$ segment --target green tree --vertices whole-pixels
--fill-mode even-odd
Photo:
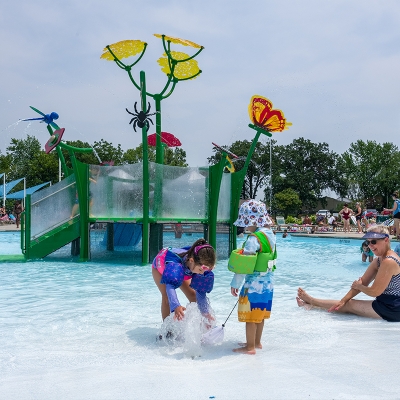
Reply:
[[[181,148],[175,147],[173,151],[170,147],[164,147],[164,164],[167,165],[176,166],[187,167],[188,165],[186,161],[186,152]],[[131,164],[138,163],[143,161],[143,146],[141,143],[138,147],[131,149],[126,150],[122,157],[122,164]],[[156,162],[156,148],[152,146],[148,146],[148,158],[150,162]]]
[[[93,153],[75,153],[76,159],[83,163],[92,164],[99,164],[99,161],[96,156],[93,151]],[[75,140],[77,141],[65,141],[66,144],[77,148],[94,148],[87,142],[86,142],[79,140]],[[72,162],[68,151],[64,149],[61,149],[62,152],[64,156],[67,167],[72,169]]]
[[[274,152],[276,161],[273,169],[272,180],[273,192],[277,193],[289,188],[295,190],[298,194],[303,206],[312,209],[316,207],[318,200],[324,200],[323,191],[327,189],[331,189],[343,196],[347,191],[347,185],[346,181],[343,177],[341,170],[342,165],[337,162],[339,155],[329,150],[328,143],[314,143],[307,139],[301,138],[297,138],[290,144],[286,146],[274,146]]]
[[[399,188],[400,164],[400,153],[398,147],[392,143],[387,143],[380,144],[374,141],[366,141],[358,140],[350,145],[350,149],[342,154],[341,161],[344,167],[344,174],[349,183],[349,189],[348,196],[353,199],[365,201],[367,206],[372,207],[392,206],[390,195],[394,190]],[[388,205],[388,198],[390,200]]]
[[[269,183],[270,169],[270,143],[258,142],[255,149],[247,171],[241,194],[241,198],[245,199],[252,198],[256,198],[258,191],[264,186]],[[251,146],[251,141],[243,140],[245,141],[235,141],[231,146],[222,146],[234,154],[238,156],[238,159],[232,157],[236,171],[240,171],[243,167],[247,156]],[[208,158],[209,164],[215,165],[221,158],[221,153],[215,146],[213,150],[215,154]],[[272,153],[272,166],[277,162],[276,156]],[[277,141],[272,140],[272,147]]]
[[[273,209],[277,212],[282,212],[285,218],[290,214],[297,215],[302,206],[302,202],[299,197],[296,191],[290,188],[289,188],[275,194],[273,200]]]
[[[53,183],[58,181],[58,160],[57,155],[52,153],[46,154],[41,148],[40,142],[33,136],[28,135],[26,139],[11,139],[11,143],[7,148],[6,162],[9,162],[9,169],[7,179],[9,181],[25,177],[27,187],[33,186],[45,182],[50,181]],[[14,190],[19,190],[23,188],[23,183],[21,182]]]
[[[123,152],[119,143],[116,148],[113,144],[102,139],[99,141],[95,141],[93,147],[99,157],[103,161],[114,161],[114,165],[118,165],[122,164]]]

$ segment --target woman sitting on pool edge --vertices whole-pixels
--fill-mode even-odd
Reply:
[[[330,312],[336,312],[348,313],[371,318],[382,319],[392,322],[400,322],[400,258],[390,247],[389,233],[387,227],[382,225],[374,225],[369,228],[363,238],[367,241],[370,248],[376,257],[370,264],[362,277],[354,281],[349,292],[340,300],[330,300],[318,299],[310,296],[301,288],[298,289],[298,296],[296,299],[299,306],[308,308],[319,307],[327,310]],[[376,297],[376,300],[354,300],[353,298],[361,292],[372,297]]]

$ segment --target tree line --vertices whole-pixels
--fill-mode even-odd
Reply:
[[[374,141],[356,141],[341,155],[330,150],[327,142],[315,143],[303,138],[299,138],[287,145],[277,145],[277,141],[258,142],[247,172],[241,195],[242,198],[259,198],[264,196],[264,201],[268,204],[272,198],[272,211],[296,215],[302,210],[314,210],[318,203],[326,204],[325,191],[330,190],[337,193],[338,197],[361,201],[366,207],[380,209],[392,204],[390,194],[400,186],[400,153],[398,147],[392,143],[378,143]],[[7,182],[24,176],[28,187],[48,181],[54,183],[59,180],[59,166],[56,151],[47,155],[36,137],[28,135],[25,139],[12,139],[4,154],[0,153],[0,172],[7,173]],[[96,152],[88,154],[78,154],[77,158],[81,161],[90,164],[99,164],[99,159],[103,161],[114,160],[114,165],[132,164],[143,161],[143,148],[141,144],[135,148],[123,150],[120,144],[116,146],[102,139],[94,142],[93,146],[84,141],[66,141],[67,144],[77,147],[92,147]],[[250,141],[244,140],[223,146],[239,158],[232,158],[236,171],[242,168],[251,145]],[[186,152],[181,148],[165,148],[164,164],[187,167]],[[213,153],[207,160],[212,165],[219,161],[221,154],[217,148],[213,148]],[[155,161],[155,147],[149,147],[149,161]],[[69,155],[65,152],[66,164],[71,167]]]

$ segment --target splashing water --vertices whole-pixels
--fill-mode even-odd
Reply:
[[[175,319],[173,313],[165,319],[161,327],[157,338],[167,345],[172,352],[176,352],[180,350],[187,356],[193,358],[202,356],[202,335],[215,326],[215,321],[210,325],[210,321],[201,314],[196,303],[190,303],[186,306],[185,317],[179,321]],[[209,311],[214,319],[214,312],[209,305]]]

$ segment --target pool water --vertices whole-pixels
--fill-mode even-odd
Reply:
[[[161,325],[160,306],[161,297],[152,279],[150,267],[112,261],[112,255],[107,255],[107,262],[88,262],[66,261],[57,253],[41,261],[0,264],[0,398],[37,399],[210,399],[261,399],[265,398],[282,399],[300,398],[319,399],[394,399],[400,397],[398,374],[400,363],[399,337],[400,325],[378,320],[298,308],[295,299],[297,287],[301,286],[317,297],[341,298],[354,280],[361,276],[367,265],[361,262],[360,240],[325,239],[278,236],[278,263],[275,275],[275,290],[271,319],[265,322],[262,348],[256,356],[238,355],[231,351],[245,336],[245,325],[237,322],[236,310],[226,324],[224,342],[217,346],[203,346],[195,358],[185,346],[176,343],[172,346],[156,340]],[[230,294],[231,273],[227,270],[225,258],[217,263],[215,287],[209,297],[219,325],[224,322],[236,300]],[[19,253],[19,234],[0,232],[0,254]],[[184,237],[178,243],[191,244],[197,237]],[[186,305],[184,296],[178,291],[181,302]]]

